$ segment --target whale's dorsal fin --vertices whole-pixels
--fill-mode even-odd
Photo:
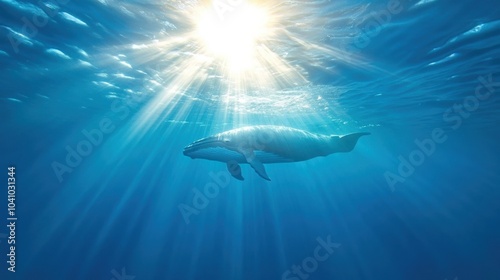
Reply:
[[[242,153],[246,160],[250,165],[256,172],[258,175],[267,180],[270,181],[270,179],[267,174],[264,166],[262,162],[257,159],[253,150],[247,149],[241,149],[240,152]]]

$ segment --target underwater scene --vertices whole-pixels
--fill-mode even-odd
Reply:
[[[95,280],[316,280],[500,280],[500,2],[496,0],[337,0],[185,0],[0,0],[0,156],[3,185],[0,191],[0,279]]]

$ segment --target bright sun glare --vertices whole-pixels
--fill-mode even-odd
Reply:
[[[224,120],[236,111],[242,115],[237,117],[244,119],[243,112],[253,109],[260,110],[259,106],[269,106],[278,110],[288,110],[292,105],[301,110],[309,107],[308,92],[303,99],[280,98],[282,93],[311,84],[308,69],[317,69],[325,73],[333,73],[336,68],[326,67],[334,61],[339,61],[353,65],[365,65],[359,58],[334,46],[330,43],[335,33],[327,34],[324,26],[332,26],[336,23],[349,18],[350,14],[342,10],[322,16],[321,7],[310,1],[304,1],[299,5],[294,1],[281,1],[277,3],[273,1],[253,0],[200,0],[196,1],[173,1],[176,5],[167,6],[172,18],[185,20],[181,29],[174,28],[163,38],[137,47],[139,53],[159,69],[155,74],[153,84],[158,86],[160,82],[164,87],[144,110],[144,114],[138,121],[137,129],[146,130],[157,120],[176,112],[175,119],[183,119],[192,109],[192,102],[203,100],[218,102],[219,112]],[[186,96],[190,97],[194,101],[185,101]]]
[[[197,34],[203,45],[209,53],[224,61],[225,65],[234,70],[243,70],[248,68],[254,66],[256,57],[256,49],[259,43],[265,40],[269,33],[269,20],[267,11],[263,8],[246,2],[238,6],[226,8],[230,10],[218,10],[211,7],[204,10],[200,13],[197,23]]]

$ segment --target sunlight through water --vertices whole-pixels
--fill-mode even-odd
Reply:
[[[311,70],[334,74],[336,70],[328,66],[332,61],[355,66],[363,65],[362,59],[330,42],[345,35],[334,33],[338,31],[325,29],[324,26],[334,26],[339,22],[349,22],[349,18],[341,8],[327,12],[321,10],[321,6],[313,3],[299,6],[292,2],[274,3],[267,1],[241,1],[222,1],[188,2],[180,6],[167,6],[172,18],[182,19],[182,28],[176,28],[167,34],[149,42],[137,42],[131,46],[137,57],[142,57],[144,64],[152,65],[155,70],[155,79],[152,83],[159,83],[163,87],[144,108],[134,127],[133,133],[143,134],[153,126],[158,126],[168,116],[175,116],[175,120],[184,120],[191,112],[195,102],[204,102],[215,109],[216,118],[236,126],[243,125],[245,113],[253,111],[269,113],[302,112],[307,108],[316,121],[324,120],[325,114],[312,109],[317,101],[318,96],[309,75]],[[305,93],[298,102],[296,98],[297,89]],[[323,107],[330,111],[342,111],[329,105]],[[333,87],[328,90],[333,93],[340,92]]]
[[[241,71],[254,66],[255,52],[258,43],[265,40],[270,34],[266,24],[268,24],[268,17],[267,10],[245,3],[238,7],[232,8],[236,11],[230,11],[218,9],[206,8],[201,11],[197,24],[197,32],[208,51],[225,60],[232,71]]]

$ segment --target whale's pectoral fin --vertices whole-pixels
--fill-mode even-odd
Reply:
[[[257,173],[260,176],[265,179],[269,181],[271,181],[267,174],[264,166],[263,163],[254,157],[253,159],[249,160],[247,158],[247,161],[251,166]]]
[[[239,164],[235,161],[230,161],[228,162],[227,163],[227,168],[230,174],[235,178],[243,182],[244,178],[241,173],[241,168]]]
[[[338,140],[338,151],[336,152],[349,152],[353,150],[356,144],[360,137],[367,135],[369,135],[372,133],[352,133],[354,134],[350,134],[343,136],[341,136]]]
[[[258,175],[267,180],[270,181],[270,179],[267,174],[264,166],[263,163],[258,160],[255,155],[253,150],[243,150],[242,153],[246,159],[247,163],[249,163],[251,167],[255,170]]]

